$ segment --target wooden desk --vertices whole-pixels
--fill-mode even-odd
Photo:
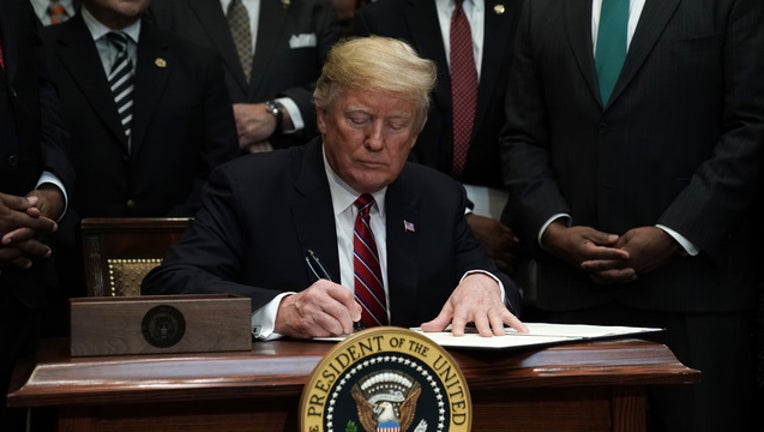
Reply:
[[[285,341],[255,343],[251,352],[210,354],[70,358],[66,340],[43,341],[36,363],[19,366],[8,402],[13,407],[56,407],[60,431],[298,431],[297,410],[302,389],[313,369],[332,344]],[[665,346],[634,339],[559,346],[545,349],[514,352],[452,352],[470,386],[474,411],[472,431],[493,431],[645,431],[646,386],[699,382],[700,373],[681,364]]]

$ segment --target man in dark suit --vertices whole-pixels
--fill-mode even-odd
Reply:
[[[143,15],[149,4],[149,0],[84,0],[81,13],[64,23],[45,28],[44,33],[50,71],[59,89],[67,123],[72,135],[72,160],[78,175],[71,203],[71,210],[62,221],[58,239],[60,247],[69,253],[59,267],[62,278],[72,290],[71,295],[80,295],[83,286],[82,261],[77,236],[80,219],[88,217],[192,216],[199,207],[201,188],[212,168],[239,155],[231,103],[225,88],[219,59],[212,52],[159,29]],[[113,40],[114,35],[123,37],[122,42]]]
[[[468,137],[466,157],[461,166],[455,165],[454,108],[465,109],[452,99],[453,63],[451,59],[454,42],[450,31],[455,12],[455,2],[447,0],[382,0],[367,5],[356,12],[354,20],[354,33],[360,35],[374,34],[402,39],[411,44],[421,56],[433,60],[438,68],[438,81],[434,89],[427,122],[412,153],[412,160],[449,174],[466,185],[468,198],[476,205],[468,219],[470,226],[503,271],[511,269],[513,251],[517,246],[517,240],[508,227],[498,221],[507,199],[502,177],[499,150],[499,136],[504,123],[504,101],[513,41],[520,0],[465,0],[461,4],[471,29],[470,51],[473,55],[477,78],[477,95],[472,127]]]
[[[27,0],[2,0],[0,4],[0,348],[0,430],[23,430],[18,422],[18,416],[6,408],[6,396],[12,370],[17,359],[35,349],[48,289],[55,285],[52,263],[48,258],[52,253],[46,239],[56,228],[56,221],[65,210],[65,194],[74,176],[67,157],[68,136],[63,125],[55,90],[44,74],[44,64],[38,32],[39,24]]]
[[[528,3],[520,20],[507,99],[508,124],[503,144],[503,159],[513,215],[522,238],[535,246],[539,262],[538,304],[552,320],[641,325],[667,328],[657,339],[667,343],[682,362],[703,372],[703,383],[653,393],[651,412],[658,431],[750,430],[751,374],[751,316],[755,303],[751,205],[760,173],[764,125],[764,3],[757,0],[718,0],[701,2],[673,0],[633,2],[536,0]]]
[[[159,26],[185,38],[211,48],[220,54],[224,62],[225,82],[234,105],[240,147],[246,151],[257,152],[301,144],[316,135],[315,110],[311,102],[311,94],[327,53],[339,37],[339,25],[330,3],[326,0],[229,0],[154,0],[151,8]]]
[[[510,304],[517,304],[517,290],[509,278],[499,272],[471,233],[464,218],[465,197],[461,186],[444,174],[405,161],[426,118],[428,94],[436,78],[433,62],[419,58],[407,44],[391,38],[360,38],[338,44],[331,52],[314,92],[321,138],[302,146],[263,155],[251,155],[226,164],[212,175],[202,208],[186,235],[173,247],[161,265],[144,279],[143,293],[235,293],[252,298],[254,332],[262,338],[280,335],[303,337],[349,334],[354,321],[366,322],[374,312],[362,292],[377,284],[377,298],[383,306],[376,324],[418,326],[426,330],[440,330],[453,323],[453,333],[462,335],[466,322],[474,322],[481,335],[502,334],[505,323],[523,331],[525,326],[504,306],[504,292]],[[317,264],[305,265],[312,251],[322,257],[326,272]],[[367,277],[372,268],[378,268],[376,278]],[[366,250],[375,251],[369,259]]]

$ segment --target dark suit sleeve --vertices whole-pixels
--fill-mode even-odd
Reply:
[[[722,133],[714,149],[713,155],[695,171],[689,183],[665,211],[658,222],[675,230],[693,242],[700,250],[716,255],[721,248],[728,233],[733,230],[742,213],[750,206],[755,194],[762,163],[762,147],[764,141],[764,57],[760,53],[764,52],[764,3],[759,0],[740,0],[733,6],[727,23],[722,52],[724,84],[724,98],[721,110]]]
[[[510,189],[510,199],[508,204],[509,216],[515,231],[525,244],[532,248],[537,248],[537,235],[544,223],[553,215],[559,213],[570,213],[569,207],[559,188],[557,181],[552,169],[549,155],[548,116],[542,88],[543,84],[536,73],[535,60],[535,47],[531,38],[534,23],[531,18],[533,2],[525,2],[520,21],[505,101],[507,122],[501,137],[501,155],[505,185]]]
[[[70,139],[62,113],[57,90],[48,76],[45,53],[42,41],[38,36],[37,43],[37,59],[39,75],[39,92],[41,116],[41,153],[43,169],[52,173],[62,182],[67,191],[72,191],[75,173],[69,158],[70,150]],[[39,22],[34,22],[38,29],[38,35],[40,34]]]
[[[253,310],[261,307],[281,292],[234,282],[242,270],[242,258],[250,245],[245,244],[246,219],[240,205],[245,201],[237,190],[243,186],[232,177],[225,166],[213,171],[203,197],[202,207],[192,224],[179,242],[174,245],[165,257],[161,266],[155,268],[147,275],[142,284],[142,294],[218,294],[222,293],[239,295],[252,298],[253,302]]]

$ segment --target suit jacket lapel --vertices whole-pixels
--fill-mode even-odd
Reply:
[[[175,66],[168,58],[168,47],[166,43],[157,39],[155,30],[147,21],[143,19],[137,53],[133,117],[132,126],[132,134],[131,151],[134,155],[141,146],[147,132],[148,127],[164,91],[171,68]]]
[[[591,35],[591,21],[592,17],[591,0],[570,0],[563,3],[565,10],[566,31],[580,70],[584,80],[593,96],[596,100],[600,100],[599,91],[593,53],[593,43]]]
[[[282,49],[282,46],[274,47],[274,40],[276,44],[286,43],[288,35],[282,34],[287,31],[286,21],[287,17],[287,11],[282,5],[280,1],[270,0],[261,0],[260,5],[260,15],[255,53],[253,62],[251,78],[248,95],[258,94],[258,90],[267,74],[262,71],[268,70],[268,65],[271,61],[273,52],[278,49]],[[276,70],[275,73],[281,73]],[[287,45],[286,49],[290,49]]]
[[[102,64],[91,35],[80,15],[78,14],[65,23],[59,24],[61,28],[57,40],[59,56],[61,61],[77,85],[90,103],[93,109],[104,122],[117,141],[127,149],[127,139],[117,113],[116,108]]]
[[[627,54],[623,68],[613,90],[611,101],[615,100],[623,91],[627,85],[631,81],[653,47],[681,0],[647,0],[645,4]]]
[[[418,261],[419,239],[415,228],[426,222],[420,220],[420,208],[419,195],[415,193],[416,181],[408,176],[408,172],[405,168],[397,180],[388,187],[385,199],[386,225],[387,235],[386,243],[387,247],[387,271],[391,318],[391,322],[405,322],[416,315],[417,304],[409,299],[416,294],[418,275]],[[412,223],[413,230],[405,228],[404,222]]]
[[[446,54],[444,48],[436,9],[433,1],[409,0],[405,14],[408,28],[411,29],[412,42],[417,48],[421,57],[431,59],[436,63],[438,74],[436,87],[434,91],[434,102],[438,105],[443,107],[443,111],[451,112],[450,74]]]
[[[295,183],[296,198],[290,205],[294,228],[304,252],[311,248],[321,258],[322,262],[336,283],[340,283],[340,274],[335,223],[330,191],[323,164],[322,149],[320,138],[316,138],[305,146],[301,170]],[[309,280],[314,280],[315,276],[309,271],[306,264],[305,269]]]
[[[511,9],[516,7],[515,2],[510,2],[509,10],[501,14],[495,12],[494,7],[507,2],[502,0],[487,0],[485,4],[483,54],[481,68],[481,75],[479,83],[475,122],[475,126],[472,132],[473,137],[477,134],[477,130],[480,126],[488,108],[488,103],[491,99],[490,93],[495,91],[501,62],[506,54],[505,45],[512,40],[506,35],[513,30],[513,23],[511,17],[517,12]]]
[[[236,82],[240,87],[242,92],[246,94],[248,88],[241,64],[229,29],[227,20],[218,0],[187,0],[188,6],[192,9],[211,40],[223,59],[224,64],[235,78]]]

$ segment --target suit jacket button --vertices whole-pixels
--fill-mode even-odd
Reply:
[[[605,122],[600,122],[598,126],[598,130],[600,134],[603,134],[607,132],[608,128],[609,125]]]
[[[18,159],[16,155],[15,154],[11,154],[13,155],[8,156],[7,161],[7,165],[10,167],[16,167],[17,165]]]
[[[127,153],[123,153],[122,156],[122,160],[125,162],[129,162],[130,158],[128,154]]]
[[[134,209],[136,205],[136,202],[132,199],[128,199],[126,203],[127,208],[130,209]]]

